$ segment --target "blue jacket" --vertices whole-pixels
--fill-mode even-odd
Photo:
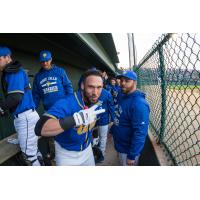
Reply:
[[[53,65],[51,69],[49,70],[44,70],[42,67],[40,70],[36,75],[33,84],[33,91],[32,89],[33,98],[37,108],[39,105],[40,100],[42,100],[43,101],[44,109],[47,110],[58,100],[61,99],[70,94],[73,94],[73,90],[72,85],[66,74],[64,69]]]
[[[111,133],[113,134],[114,144],[115,148],[118,152],[127,154],[127,158],[131,160],[134,160],[136,156],[140,155],[141,152],[144,146],[145,141],[148,131],[149,119],[150,109],[145,97],[144,93],[141,92],[137,90],[136,91],[128,95],[122,94],[118,97],[118,104],[116,107],[116,115],[118,120],[114,124],[111,129]]]
[[[92,129],[95,125],[95,123],[93,123],[87,126],[82,125],[78,127],[75,127],[71,128],[56,136],[55,135],[55,140],[65,149],[69,150],[70,151],[82,151],[88,147],[91,142],[92,138]],[[56,119],[64,118],[68,116],[72,116],[75,112],[78,112],[83,109],[84,104],[81,96],[81,92],[79,91],[74,94],[68,96],[63,99],[58,100],[44,115],[48,116],[52,118],[58,118]]]
[[[109,93],[110,91],[110,93],[113,97],[114,104],[116,104],[117,100],[118,93],[119,93],[121,89],[120,88],[118,85],[112,86],[114,85],[107,84],[105,88]]]
[[[18,72],[14,73],[5,73],[6,91],[7,94],[18,93],[24,94],[23,95],[23,97],[21,101],[17,106],[14,112],[11,113],[14,115],[15,115],[23,112],[30,109],[34,109],[35,108],[35,104],[33,100],[31,89],[27,73],[25,72],[23,68],[21,68]]]
[[[109,124],[110,118],[111,116],[111,121],[115,122],[114,121],[115,117],[115,110],[112,96],[108,91],[103,88],[101,94],[99,98],[99,103],[102,104],[102,108],[103,108],[107,111],[104,113],[100,114],[98,118],[100,119],[97,121],[97,125],[102,126]]]

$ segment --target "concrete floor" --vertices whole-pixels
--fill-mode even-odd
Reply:
[[[117,153],[114,148],[113,140],[111,135],[109,135],[108,138],[107,142],[107,146],[105,155],[105,159],[103,163],[98,164],[95,166],[118,166],[120,165],[119,161],[117,157]]]
[[[150,143],[149,137],[147,137],[144,148],[141,154],[139,162],[139,166],[159,166],[159,163],[153,147],[151,141]],[[120,166],[119,159],[118,161],[117,153],[114,148],[113,140],[111,135],[108,135],[107,146],[106,150],[106,154],[104,162],[96,165],[97,166]],[[17,158],[17,156],[15,156],[13,157],[2,164],[0,165],[9,166],[19,166],[19,161]]]
[[[141,154],[139,162],[139,166],[157,166],[161,165],[159,163],[153,147],[150,141],[149,137],[147,137],[144,148]],[[120,166],[120,164],[117,156],[117,152],[115,151],[112,137],[109,134],[108,138],[106,152],[106,154],[104,162],[96,165],[97,166]]]

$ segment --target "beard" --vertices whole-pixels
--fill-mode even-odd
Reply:
[[[129,87],[121,87],[122,93],[127,94],[131,93],[133,91],[134,87],[134,85],[133,85]]]
[[[91,95],[93,96],[88,96],[88,95],[83,89],[83,95],[84,101],[87,106],[91,106],[90,105],[98,102],[98,100],[97,96]],[[95,99],[97,100],[94,100]]]
[[[127,94],[127,89],[125,88],[121,88],[121,90],[123,94]]]

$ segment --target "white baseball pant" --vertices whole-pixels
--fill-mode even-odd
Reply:
[[[103,126],[98,126],[99,143],[99,147],[102,152],[103,156],[105,156],[105,154],[107,139],[109,126],[108,124]]]
[[[34,160],[36,161],[31,164],[34,166],[40,166],[40,164],[37,158],[38,148],[38,138],[35,134],[35,133],[34,129],[36,124],[39,119],[39,116],[37,112],[31,109],[17,115],[14,120],[14,124],[18,137],[20,147],[22,152],[26,154],[28,158],[29,161],[34,161]]]
[[[55,155],[56,165],[59,166],[95,166],[94,156],[93,153],[92,149],[91,144],[85,149],[82,151],[70,151],[65,149],[61,147],[59,143],[55,141]]]

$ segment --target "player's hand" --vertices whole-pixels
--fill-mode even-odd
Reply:
[[[0,99],[0,117],[6,117],[8,115],[8,111],[5,105],[5,103],[1,97]]]
[[[1,106],[0,108],[0,116],[4,116],[5,114],[5,112]]]
[[[127,165],[129,166],[133,166],[135,162],[135,160],[133,160],[127,159]]]
[[[82,125],[82,124],[86,126],[96,121],[97,117],[97,115],[105,112],[105,109],[103,109],[95,110],[100,106],[98,105],[93,105],[91,108],[79,111],[78,113],[74,113],[74,115],[73,116],[77,127],[78,126]]]
[[[109,129],[111,129],[112,125],[113,127],[114,122],[110,122],[109,125]]]
[[[5,115],[5,111],[3,107],[4,107],[3,104],[4,106],[4,102],[2,98],[0,98],[0,116],[4,116]]]

